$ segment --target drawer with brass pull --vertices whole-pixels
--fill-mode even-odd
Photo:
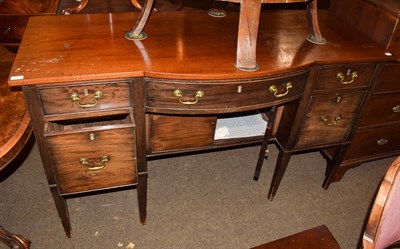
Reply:
[[[87,112],[87,111],[111,109],[131,107],[130,96],[130,87],[129,82],[121,82],[115,82],[92,84],[84,85],[86,84],[73,85],[54,87],[43,87],[39,88],[40,97],[42,102],[43,111],[45,115],[70,113]]]
[[[394,93],[392,94],[377,94],[373,95],[369,101],[367,106],[366,111],[362,119],[361,126],[373,125],[377,125],[394,122],[400,122],[400,93]]]
[[[335,65],[323,66],[319,75],[316,86],[316,90],[326,90],[342,88],[346,88],[367,87],[369,86],[376,68],[376,64],[352,64],[350,65]]]
[[[52,125],[48,125],[47,130],[44,135],[47,142],[49,151],[59,190],[62,195],[120,186],[133,185],[137,184],[137,176],[135,143],[135,128],[130,116],[120,120],[106,121],[100,122],[102,126],[80,124],[76,125],[67,124],[65,129],[60,128],[64,124]]]
[[[364,98],[365,94],[364,92],[357,92],[355,93],[347,93],[332,95],[316,95],[312,97],[305,118],[304,118],[300,132],[297,138],[296,148],[300,148],[310,146],[315,146],[345,141],[353,123],[354,118],[357,113]]]
[[[146,87],[147,99],[146,103],[147,109],[166,113],[176,111],[185,112],[185,110],[199,113],[203,110],[207,111],[208,113],[230,111],[229,109],[235,109],[235,111],[244,111],[248,109],[264,108],[266,104],[275,104],[288,99],[293,99],[302,95],[308,76],[308,71],[304,71],[299,73],[277,77],[242,80],[237,79],[228,81],[226,80],[216,81],[194,81],[166,80],[150,78],[146,80]]]
[[[362,129],[357,131],[349,149],[346,154],[345,159],[344,160],[358,158],[356,159],[372,157],[382,155],[388,155],[398,153],[400,153],[400,125],[398,124],[396,125],[392,125],[386,126],[376,127],[369,129]]]

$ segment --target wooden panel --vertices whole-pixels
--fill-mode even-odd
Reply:
[[[347,153],[346,152],[345,160],[348,160],[356,158],[364,158],[371,157],[388,154],[398,151],[400,152],[400,132],[398,132],[400,128],[399,124],[395,125],[387,126],[358,131],[356,134]]]
[[[340,88],[347,89],[345,88],[365,87],[369,86],[371,80],[375,70],[376,65],[372,64],[353,64],[349,65],[343,65],[323,66],[320,73],[316,88],[318,90],[338,89]],[[343,79],[339,78],[338,75],[339,74],[343,75]],[[353,75],[356,73],[357,76]]]
[[[56,135],[46,137],[48,144],[59,189],[61,194],[67,194],[119,186],[134,184],[137,182],[137,177],[134,128],[124,128],[120,129],[112,129],[100,131],[80,132],[72,134]],[[101,158],[107,155],[110,160],[104,164],[104,168],[96,170],[89,170],[87,166],[81,164],[81,158],[88,158],[91,167],[103,165]],[[94,141],[90,139],[91,132],[95,137]]]
[[[47,13],[56,13],[58,5],[59,0],[17,0],[19,1],[13,0],[2,0],[4,1],[0,1],[0,13],[17,14],[26,14]]]
[[[343,93],[345,94],[329,95],[317,95],[312,97],[307,112],[306,116],[303,122],[302,127],[297,139],[296,148],[326,144],[345,141],[352,125],[355,116],[365,95],[364,93]],[[335,120],[336,116],[340,117],[340,120]],[[323,121],[322,117],[324,117],[328,120]],[[338,102],[338,97],[341,100]]]
[[[378,79],[377,78],[378,81],[377,86],[374,91],[377,92],[389,92],[396,91],[400,92],[400,82],[399,84],[400,76],[400,63],[396,62],[398,63],[387,63],[382,73]]]
[[[217,117],[215,116],[181,116],[159,115],[149,115],[150,123],[151,140],[150,143],[152,152],[156,152],[168,150],[172,150],[189,148],[205,146],[213,144],[216,121]]]
[[[66,86],[52,87],[51,88],[45,87],[39,89],[43,107],[44,115],[55,114],[82,112],[128,107],[132,106],[130,100],[129,82],[109,82],[107,83],[102,83],[94,84],[96,83],[85,84],[85,83]],[[80,100],[79,102],[81,105],[95,105],[91,107],[80,107],[77,102],[72,101],[69,96],[73,93],[78,93]],[[96,91],[102,91],[102,98],[98,100],[96,106],[95,94]],[[88,91],[85,97],[85,89],[89,90]]]
[[[400,93],[396,93],[394,94],[379,94],[373,95],[369,102],[361,124],[362,125],[377,125],[392,122],[400,122]]]
[[[249,107],[253,109],[267,103],[272,104],[279,101],[299,96],[303,93],[308,76],[308,72],[304,72],[298,75],[269,78],[223,81],[187,81],[150,79],[146,81],[147,93],[147,107],[154,107],[158,110],[167,109],[174,109],[183,111],[187,110],[191,111],[196,110],[217,110],[222,113],[224,109]],[[197,104],[184,104],[179,101],[186,102],[196,102],[196,91],[203,91],[204,96],[198,98]],[[276,97],[269,89],[273,85],[277,86],[277,94],[287,95],[280,97]],[[176,89],[182,92],[181,99],[173,94]],[[286,88],[288,84],[292,84],[290,88]]]

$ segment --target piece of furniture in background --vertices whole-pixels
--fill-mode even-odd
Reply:
[[[2,0],[0,3],[0,45],[5,47],[11,51],[16,52],[23,35],[25,27],[27,23],[30,16],[41,15],[49,15],[57,13],[58,4],[59,0],[17,0],[19,1],[11,0]]]
[[[365,227],[361,243],[363,249],[384,249],[394,245],[400,242],[400,205],[398,201],[400,197],[400,156],[389,167],[380,186],[376,196]],[[325,225],[322,225],[290,236],[255,247],[252,249],[279,249],[296,248],[319,249],[339,249],[340,247],[333,235]]]
[[[10,167],[17,167],[17,165],[13,164],[14,160],[21,152],[30,138],[32,132],[29,115],[27,111],[23,94],[21,90],[11,90],[7,83],[8,74],[12,65],[15,55],[8,51],[4,47],[0,46],[0,110],[1,108],[0,117],[0,179],[3,177],[6,171],[15,170]],[[0,241],[12,248],[26,249],[29,248],[30,241],[19,235],[12,234],[10,233],[0,226]]]
[[[90,0],[78,0],[74,1],[79,4],[78,5],[73,7],[69,7],[63,8],[60,9],[60,14],[66,15],[75,14],[82,12],[86,7],[88,4]],[[136,10],[141,11],[143,8],[141,4],[136,0],[130,0],[131,4],[133,5]],[[127,1],[129,0],[125,0]]]

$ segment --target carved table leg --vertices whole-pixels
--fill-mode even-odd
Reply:
[[[0,226],[0,241],[4,243],[6,245],[13,249],[29,249],[30,247],[31,241],[19,235],[12,234],[4,229],[4,228]]]
[[[256,62],[256,47],[260,15],[261,7],[261,1],[247,0],[242,0],[240,7],[239,27],[237,44],[236,59],[235,66],[241,70],[250,71],[254,71],[258,69],[258,66]]]
[[[309,23],[310,33],[311,33],[307,38],[307,40],[313,43],[320,44],[324,44],[327,42],[325,38],[322,37],[319,26],[318,22],[317,9],[317,0],[314,0],[309,2],[307,6]]]
[[[89,0],[75,0],[80,3],[77,7],[63,9],[62,12],[63,15],[67,15],[74,14],[81,12],[86,6],[88,4]]]
[[[146,0],[142,11],[133,29],[125,34],[125,38],[129,39],[130,40],[142,40],[146,38],[147,38],[147,34],[143,31],[144,27],[146,24],[151,13],[154,0]]]

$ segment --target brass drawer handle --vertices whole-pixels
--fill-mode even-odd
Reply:
[[[184,101],[182,100],[183,96],[183,94],[181,90],[177,89],[173,91],[173,96],[180,98],[178,99],[180,103],[186,105],[190,105],[198,103],[199,99],[203,97],[205,95],[203,91],[200,90],[196,91],[196,93],[194,97],[196,99],[193,101]]]
[[[398,106],[393,107],[392,111],[393,109],[393,112],[398,113],[400,112],[400,105],[396,105]]]
[[[287,82],[285,88],[286,86],[286,92],[279,94],[276,85],[271,85],[269,88],[269,90],[275,97],[280,98],[285,96],[289,93],[289,89],[293,88],[293,86],[292,82]]]
[[[336,115],[332,122],[329,122],[329,119],[327,117],[323,116],[321,116],[321,120],[323,121],[324,125],[328,126],[332,126],[337,124],[337,121],[341,120],[341,117],[338,115]]]
[[[98,159],[96,163],[96,159],[82,158],[80,158],[80,160],[81,164],[87,167],[87,169],[92,171],[97,170],[103,169],[106,165],[106,164],[110,159],[111,158],[107,155],[106,155]]]
[[[388,143],[388,139],[384,138],[380,139],[377,141],[377,144],[381,146],[382,145],[384,145]]]
[[[82,104],[78,93],[74,92],[69,95],[69,100],[70,98],[72,102],[76,102],[77,105],[82,108],[88,108],[93,107],[97,105],[99,100],[103,97],[103,93],[101,91],[97,90],[98,91],[95,91],[93,98],[94,99],[94,103],[86,104]],[[84,95],[87,96],[88,96],[88,90],[86,89],[84,89]]]
[[[347,76],[351,76],[351,80],[347,81],[345,81],[345,77],[344,73],[340,72],[339,74],[338,72],[336,77],[338,81],[339,80],[341,84],[345,85],[353,83],[355,79],[356,78],[358,77],[358,73],[356,71],[351,73],[351,69],[347,70],[346,74]]]

